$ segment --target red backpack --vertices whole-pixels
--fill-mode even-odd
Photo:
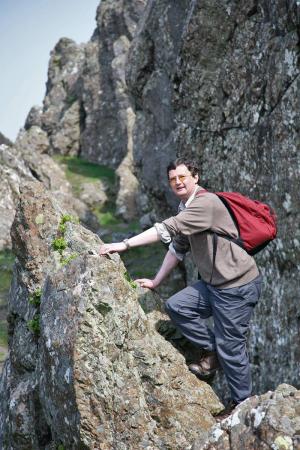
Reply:
[[[247,251],[250,255],[254,255],[264,248],[267,244],[275,238],[277,233],[276,218],[274,211],[267,205],[256,200],[253,200],[236,192],[217,192],[216,194],[226,207],[232,218],[238,230],[239,238],[235,239],[228,236],[222,236],[234,242]],[[196,195],[197,197],[208,191],[201,190]],[[214,247],[216,246],[217,235],[214,240]],[[214,248],[214,254],[217,250]]]

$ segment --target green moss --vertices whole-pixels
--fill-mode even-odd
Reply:
[[[37,289],[29,298],[29,303],[36,307],[38,307],[40,306],[40,302],[42,293],[41,289]]]
[[[128,281],[131,287],[135,289],[137,288],[137,284],[132,280],[128,272],[126,271],[124,274],[124,276],[126,280],[127,281]]]
[[[75,223],[79,223],[79,219],[76,217],[68,214],[64,214],[61,218],[59,226],[59,230],[64,236],[64,234],[66,230],[66,223],[69,222]]]
[[[64,249],[65,250],[67,247],[67,243],[63,237],[61,237],[53,240],[52,245],[53,249],[57,251],[62,255]]]
[[[15,257],[11,251],[8,250],[0,252],[0,345],[7,348],[7,325],[6,318],[7,304],[8,294],[11,282],[12,276],[12,271]]]
[[[119,221],[110,211],[105,212],[97,211],[96,214],[97,217],[101,226],[103,227],[107,227],[111,225],[115,225],[120,223],[120,219]]]
[[[37,314],[36,314],[33,319],[28,321],[27,324],[28,327],[34,334],[39,335],[40,333],[40,316]]]
[[[57,450],[65,450],[65,448],[63,444],[59,444],[57,448]]]
[[[0,323],[0,345],[4,347],[7,347],[8,340],[7,337],[7,322],[3,320],[1,320]]]
[[[77,101],[77,99],[76,95],[71,95],[71,94],[67,96],[66,101],[67,105],[70,106],[75,102]]]
[[[112,310],[111,306],[106,303],[102,302],[98,302],[97,306],[96,304],[96,308],[103,316],[107,316],[105,315]]]
[[[79,255],[78,253],[74,253],[69,256],[64,258],[61,258],[60,263],[61,261],[62,266],[65,266],[66,265],[73,260]]]

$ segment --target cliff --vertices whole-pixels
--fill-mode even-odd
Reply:
[[[166,0],[157,2],[149,0],[143,19],[130,49],[127,70],[127,81],[135,101],[136,119],[133,131],[133,155],[140,183],[148,197],[147,207],[166,212],[166,205],[175,206],[166,177],[166,164],[179,154],[199,161],[201,184],[214,191],[223,190],[239,191],[249,196],[266,202],[274,208],[278,217],[278,239],[256,258],[266,282],[262,298],[256,310],[250,337],[250,348],[256,392],[262,392],[283,381],[299,385],[299,368],[300,351],[298,335],[300,313],[298,300],[300,252],[300,229],[294,225],[300,221],[299,182],[299,100],[300,84],[298,55],[299,51],[299,3],[294,1],[284,2],[280,0],[243,2],[189,1],[177,3]]]

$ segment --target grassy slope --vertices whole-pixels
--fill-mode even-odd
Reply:
[[[6,320],[7,302],[7,298],[12,276],[12,269],[14,261],[14,257],[11,251],[8,250],[0,252],[0,366],[4,359],[5,359],[7,346],[7,324]]]

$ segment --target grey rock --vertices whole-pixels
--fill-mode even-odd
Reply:
[[[30,110],[25,121],[25,125],[24,126],[25,130],[27,130],[31,128],[33,126],[38,126],[40,129],[42,126],[42,110],[41,106],[35,105]]]
[[[0,176],[1,180],[0,189],[0,250],[11,247],[10,229],[14,218],[16,207],[18,203],[20,191],[20,186],[25,182],[32,180],[38,180],[55,195],[64,212],[79,217],[82,222],[88,225],[92,229],[96,231],[99,225],[96,217],[80,199],[76,199],[73,195],[70,183],[68,182],[64,173],[60,167],[48,154],[44,153],[47,149],[48,139],[44,132],[39,127],[33,126],[28,131],[22,130],[18,135],[15,146],[0,145]]]
[[[284,380],[291,384],[297,384],[299,359],[298,332],[299,303],[297,299],[300,252],[298,228],[300,207],[298,191],[299,179],[299,67],[297,60],[299,33],[299,4],[295,1],[283,2],[279,0],[251,2],[184,1],[179,3],[163,0],[159,2],[149,1],[135,37],[129,51],[126,79],[135,103],[136,119],[133,134],[133,158],[141,188],[147,200],[144,204],[143,214],[155,209],[158,217],[173,214],[175,203],[166,180],[166,168],[169,161],[179,155],[196,160],[201,164],[200,181],[207,189],[237,191],[270,204],[278,214],[278,239],[256,257],[265,281],[263,295],[256,309],[249,338],[251,360],[253,368],[254,392],[261,393],[268,389],[273,389]],[[220,395],[225,393],[224,380],[219,380],[216,386]]]
[[[254,396],[245,401],[234,410],[233,414],[215,426],[206,435],[195,441],[192,450],[236,450],[245,449],[262,450],[271,448],[277,450],[291,450],[299,448],[300,441],[299,430],[300,420],[299,416],[300,398],[300,391],[291,386],[285,384],[277,387],[274,393],[270,391],[261,396]]]
[[[116,168],[127,154],[128,131],[127,124],[127,109],[131,107],[131,102],[129,98],[125,81],[125,74],[126,60],[129,47],[137,26],[138,21],[142,14],[145,4],[144,0],[125,1],[121,0],[114,1],[107,0],[101,2],[97,11],[97,27],[91,41],[86,47],[86,56],[82,79],[82,86],[83,108],[85,116],[84,128],[81,134],[81,153],[82,157],[94,162],[98,162]]]
[[[146,447],[156,449],[189,449],[196,437],[209,430],[214,423],[213,415],[221,409],[221,404],[209,386],[197,380],[188,370],[181,355],[156,330],[157,324],[165,318],[159,297],[148,291],[134,289],[124,276],[125,269],[118,255],[100,257],[97,250],[101,242],[98,237],[80,225],[68,222],[64,236],[67,243],[64,257],[76,253],[77,257],[62,267],[59,256],[52,246],[53,239],[59,235],[58,228],[62,212],[56,202],[40,183],[32,182],[24,185],[12,230],[13,246],[17,259],[9,301],[10,339],[11,350],[0,379],[0,444],[2,449],[55,448],[61,443],[66,450],[78,448],[98,448],[133,449]],[[40,333],[28,338],[28,319],[34,313],[39,315]],[[27,298],[39,288],[42,290],[41,306],[34,311]],[[28,350],[30,342],[36,342],[30,361],[23,359],[21,349]],[[46,221],[36,220],[44,213]]]
[[[5,136],[0,132],[0,145],[4,144],[8,146],[10,146],[14,144]]]
[[[49,153],[49,141],[47,133],[38,126],[34,125],[27,129],[21,129],[17,137],[14,145],[17,150],[21,152],[23,151],[27,153],[27,154],[31,154],[35,155],[35,153],[40,154],[46,153],[45,154]]]
[[[43,102],[42,127],[47,132],[51,145],[51,152],[74,155],[79,153],[79,141],[81,122],[81,90],[80,77],[85,56],[84,49],[84,45],[78,45],[70,39],[62,38],[57,44],[51,54],[48,71],[48,75],[46,95]]]
[[[96,207],[100,207],[104,206],[108,199],[106,192],[108,188],[101,180],[97,180],[94,182],[86,182],[81,184],[81,189],[79,195],[80,200],[91,208]]]

